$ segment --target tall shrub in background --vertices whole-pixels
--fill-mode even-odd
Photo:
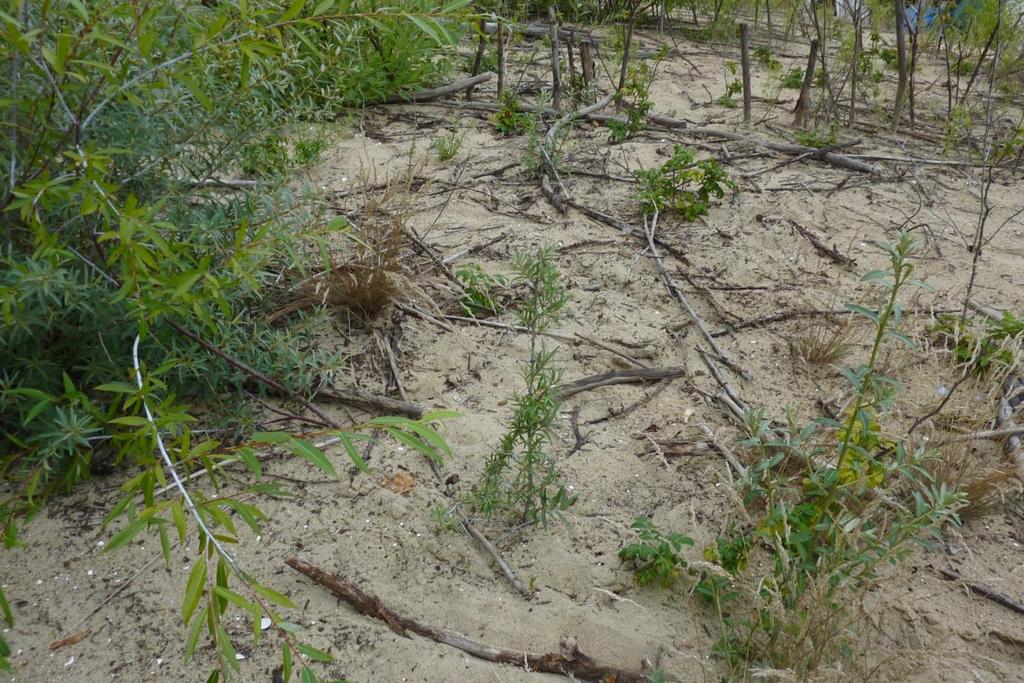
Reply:
[[[297,391],[310,391],[338,362],[327,355],[301,352],[308,327],[274,330],[260,323],[265,282],[284,266],[301,266],[306,245],[344,227],[344,222],[321,217],[301,191],[285,182],[295,164],[310,160],[300,139],[290,154],[288,136],[296,122],[334,119],[343,107],[368,103],[432,82],[443,72],[465,0],[441,6],[421,0],[398,0],[382,10],[376,3],[344,0],[255,0],[232,2],[137,0],[8,0],[0,11],[0,92],[5,124],[0,139],[0,435],[0,530],[8,547],[18,544],[18,525],[58,490],[69,489],[88,475],[98,460],[131,463],[141,468],[108,520],[126,515],[128,523],[107,546],[120,546],[145,529],[158,529],[165,554],[169,554],[168,528],[185,543],[188,515],[198,528],[201,560],[195,563],[182,610],[191,630],[186,651],[191,652],[205,626],[220,655],[219,676],[228,676],[236,665],[233,648],[218,620],[229,603],[284,624],[274,610],[288,602],[241,571],[217,540],[236,536],[228,509],[256,527],[260,511],[229,497],[207,502],[200,497],[158,500],[154,490],[166,483],[166,465],[215,468],[228,455],[222,443],[193,436],[190,404],[228,405],[249,378],[193,340],[200,337],[252,367],[288,377]],[[438,442],[425,421],[382,425],[412,439],[426,453],[437,456]],[[262,436],[332,472],[334,467],[312,444],[277,434]],[[286,636],[286,670],[297,653],[318,658]],[[259,174],[257,182],[223,184],[241,171]],[[249,449],[242,447],[229,454],[260,470]],[[244,586],[247,597],[227,587],[232,576]],[[0,594],[0,618],[11,621],[10,609]],[[8,646],[0,639],[0,667],[7,666]],[[341,435],[350,455],[355,435]]]

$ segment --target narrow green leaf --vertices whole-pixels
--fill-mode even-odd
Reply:
[[[285,595],[266,586],[254,583],[250,586],[255,592],[278,606],[288,609],[295,609],[296,607],[292,600]],[[285,622],[277,625],[287,631]]]
[[[186,643],[184,661],[188,662],[193,655],[207,617],[207,609],[204,607],[193,621],[190,627]]]
[[[288,449],[294,454],[307,460],[313,464],[322,471],[335,478],[338,477],[337,472],[326,456],[320,449],[305,441],[297,439],[293,439],[287,445]]]
[[[182,614],[184,623],[188,623],[198,604],[206,582],[206,562],[201,558],[197,558],[188,580],[182,606]],[[204,608],[203,613],[207,610]]]
[[[252,442],[262,443],[281,444],[289,441],[293,438],[288,434],[284,432],[256,432],[251,437]]]
[[[317,679],[314,671],[309,667],[304,667],[301,671],[300,677],[301,683],[317,683]],[[301,650],[303,646],[300,645],[299,648]]]
[[[294,0],[290,6],[284,11],[277,21],[279,23],[283,23],[292,19],[301,12],[305,5],[305,0]]]
[[[329,654],[305,644],[300,643],[297,647],[300,653],[316,661],[327,662],[333,661],[333,657]]]
[[[114,535],[104,548],[104,552],[109,552],[126,544],[132,540],[151,520],[153,516],[140,516],[124,527],[121,531]]]
[[[354,445],[350,434],[340,431],[337,435],[342,443],[347,455],[361,472],[365,473],[369,473],[370,469]]]

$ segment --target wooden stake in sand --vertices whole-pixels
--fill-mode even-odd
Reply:
[[[739,26],[741,47],[741,62],[743,94],[743,119],[744,123],[750,123],[751,120],[752,102],[750,62],[749,45],[750,35],[749,24],[740,22]]]
[[[819,44],[817,39],[812,39],[810,45],[808,60],[797,104],[794,110],[794,120],[793,125],[797,127],[804,127],[809,119],[811,107],[810,97],[810,93],[813,82],[815,66]]]

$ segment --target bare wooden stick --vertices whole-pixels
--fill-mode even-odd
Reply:
[[[460,513],[459,518],[461,524],[465,530],[494,560],[502,572],[515,589],[527,600],[532,598],[533,592],[523,584],[509,564],[505,560],[498,549],[474,526]]]
[[[745,22],[739,24],[741,51],[741,61],[743,96],[743,122],[749,124],[751,120],[752,104],[751,77],[751,70],[749,48],[750,34],[749,25]]]
[[[972,592],[976,593],[1000,605],[1020,614],[1024,614],[1024,604],[984,586],[964,580],[958,572],[945,569],[939,569],[940,573],[946,578],[952,580],[959,581]]]
[[[497,47],[498,69],[497,92],[497,96],[500,101],[504,90],[505,70],[505,28],[502,21],[498,21],[496,26],[497,34]]]
[[[450,646],[474,657],[487,661],[523,666],[530,670],[542,673],[551,673],[588,681],[615,681],[619,683],[646,683],[650,680],[645,672],[600,664],[580,651],[572,638],[566,639],[558,653],[538,654],[495,647],[469,639],[445,629],[422,623],[392,610],[378,598],[339,576],[330,574],[297,558],[289,558],[285,564],[322,586],[362,614],[383,621],[397,634],[406,637],[411,632],[436,642]]]
[[[358,388],[339,389],[330,387],[321,387],[317,392],[317,397],[335,401],[370,411],[391,414],[401,414],[416,419],[422,417],[425,411],[421,406],[405,401],[375,394]]]
[[[418,103],[449,96],[461,91],[470,89],[490,80],[495,74],[491,72],[486,72],[481,74],[460,80],[441,86],[422,90],[402,95],[393,96],[385,100],[384,104]]]
[[[847,267],[856,265],[855,260],[839,252],[837,248],[828,246],[822,238],[812,231],[791,219],[781,219],[761,214],[756,216],[757,220],[766,226],[773,222],[784,222],[789,224],[794,230],[807,239],[820,254],[827,257],[836,263]]]
[[[585,117],[607,106],[615,96],[613,92],[595,103],[571,112],[562,117],[550,126],[541,149],[544,157],[541,180],[544,193],[555,208],[563,214],[566,210],[569,199],[552,160],[556,145],[558,132],[564,127],[576,119]],[[554,190],[553,179],[558,181],[560,191]]]
[[[580,339],[605,350],[619,357],[633,365],[640,368],[649,368],[650,366],[607,344],[598,340],[577,332],[575,336]]]
[[[486,47],[486,35],[484,31],[484,23],[481,19],[479,26],[480,33],[477,50],[475,56],[474,63],[470,74],[473,78],[478,75],[481,68]],[[475,85],[471,85],[466,91],[466,99],[470,101]]]
[[[551,45],[552,100],[552,105],[555,110],[561,109],[562,87],[560,69],[560,57],[558,27],[555,3],[551,2],[548,6],[549,28],[549,33]]]
[[[590,42],[581,42],[579,46],[581,67],[584,89],[589,89],[590,85],[594,81],[595,73],[594,63]]]
[[[812,39],[810,45],[807,64],[797,104],[794,110],[794,120],[793,125],[797,127],[801,127],[805,126],[809,118],[811,106],[810,94],[814,76],[815,66],[819,44],[817,39]]]
[[[732,370],[746,379],[752,379],[752,373],[730,360],[708,331],[700,317],[692,307],[687,298],[665,269],[662,258],[658,252],[654,237],[657,226],[658,213],[656,210],[646,231],[651,258],[669,292],[684,309],[705,338],[717,356]]]
[[[681,367],[674,368],[641,368],[629,370],[612,371],[588,377],[561,385],[557,390],[560,399],[604,386],[627,383],[640,383],[680,377],[685,375],[685,369]]]

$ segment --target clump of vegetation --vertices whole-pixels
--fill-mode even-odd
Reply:
[[[559,408],[558,388],[562,374],[554,365],[555,351],[546,349],[540,339],[541,334],[559,319],[568,299],[559,277],[552,248],[542,248],[535,254],[518,254],[515,261],[516,280],[525,284],[530,290],[519,311],[520,323],[530,330],[530,355],[524,374],[525,390],[514,397],[514,412],[509,428],[488,460],[483,477],[475,493],[474,504],[486,517],[502,511],[512,514],[520,522],[547,526],[550,516],[568,509],[576,500],[562,480],[556,460],[550,449]]]
[[[737,189],[735,185],[718,162],[712,159],[695,161],[692,152],[676,144],[671,158],[659,167],[651,169],[633,172],[642,186],[638,196],[643,211],[647,213],[669,210],[677,212],[687,220],[694,220],[698,217],[706,214],[713,198],[723,198],[726,189]]]
[[[1024,339],[1024,318],[1019,318],[1007,310],[1001,319],[986,321],[984,330],[979,333],[975,332],[973,322],[953,315],[941,315],[932,331],[952,350],[955,362],[967,366],[970,372],[982,377],[995,367],[1008,367],[1013,365],[1021,343]]]
[[[785,75],[781,77],[781,83],[783,88],[794,89],[798,90],[802,88],[804,77],[804,70],[798,67],[794,67],[787,71]]]
[[[738,104],[734,96],[742,92],[742,83],[736,78],[738,65],[734,62],[727,62],[726,67],[728,73],[726,77],[726,88],[724,94],[715,100],[718,105],[727,108],[736,108]]]
[[[694,545],[693,539],[681,534],[675,533],[663,534],[647,517],[638,517],[630,527],[638,532],[639,540],[622,548],[619,552],[620,559],[632,564],[638,585],[645,586],[654,583],[667,588],[680,576],[689,569],[688,563],[680,555],[682,547]]]
[[[611,132],[611,141],[617,143],[630,139],[637,133],[646,128],[647,117],[653,107],[653,102],[650,98],[650,89],[656,75],[657,67],[667,54],[667,48],[663,48],[656,57],[653,65],[646,60],[637,62],[630,66],[624,87],[617,95],[617,103],[625,108],[625,122],[611,121],[605,123]]]
[[[776,73],[782,70],[782,64],[775,56],[772,50],[768,47],[759,47],[754,49],[754,59],[766,69],[770,72]]]
[[[960,441],[947,444],[939,448],[937,456],[926,464],[927,471],[935,482],[962,493],[965,499],[964,506],[957,512],[962,519],[976,519],[997,514],[1005,509],[1007,503],[1015,493],[1019,495],[1022,483],[1017,479],[1016,467],[1004,462],[993,464],[990,457],[978,452],[972,442]]]
[[[201,637],[213,644],[218,668],[210,680],[232,677],[239,667],[223,615],[231,603],[259,623],[264,614],[278,627],[285,653],[305,680],[315,680],[311,662],[327,656],[301,645],[282,613],[291,603],[240,567],[229,548],[238,538],[236,521],[257,527],[262,515],[251,499],[277,489],[259,481],[239,493],[157,499],[153,494],[170,476],[205,468],[219,486],[223,463],[240,458],[257,480],[259,468],[245,424],[221,441],[196,428],[197,416],[231,412],[255,375],[284,378],[283,392],[302,402],[337,367],[331,354],[308,353],[303,333],[268,326],[267,285],[293,266],[308,267],[329,224],[318,206],[288,188],[287,170],[313,162],[323,150],[323,140],[291,140],[285,133],[348,107],[428,84],[445,71],[438,49],[452,46],[453,11],[419,0],[400,0],[384,11],[336,13],[329,3],[296,2],[127,4],[119,0],[47,4],[16,2],[4,17],[5,68],[0,76],[11,133],[0,138],[5,175],[0,200],[4,223],[0,278],[0,474],[6,483],[0,502],[0,524],[6,547],[20,543],[20,526],[54,495],[72,488],[102,463],[133,469],[107,522],[119,527],[105,547],[113,550],[144,533],[154,534],[169,562],[175,537],[183,550],[190,531],[199,544],[187,550],[196,560],[183,605],[189,656]],[[284,436],[273,442],[329,473],[335,471],[328,458],[311,444]],[[438,436],[426,422],[390,425],[421,446]],[[225,194],[217,185],[240,170],[262,179]],[[0,615],[12,616],[0,598]]]
[[[461,150],[465,137],[464,133],[453,130],[444,135],[435,137],[432,142],[434,148],[440,161],[445,162],[450,160],[457,156]]]
[[[836,321],[825,320],[813,322],[799,335],[789,343],[794,356],[809,364],[820,365],[825,365],[837,362],[846,356],[854,347],[852,340],[854,330],[849,318]]]
[[[504,275],[492,275],[488,273],[478,264],[468,264],[456,270],[456,276],[464,287],[465,293],[460,300],[460,306],[467,315],[475,317],[489,317],[500,314],[501,307],[497,299],[496,290],[503,288],[509,283]]]
[[[837,144],[836,128],[833,124],[826,133],[818,129],[804,130],[797,130],[794,134],[794,138],[797,143],[809,147],[821,149],[833,146]]]
[[[756,414],[750,414],[747,444],[757,456],[741,486],[745,504],[764,508],[751,531],[734,532],[708,549],[707,555],[728,572],[738,576],[757,539],[772,548],[775,558],[770,574],[758,579],[749,612],[739,605],[740,593],[724,593],[716,579],[707,578],[704,593],[711,596],[725,628],[716,650],[734,668],[745,662],[794,671],[798,678],[811,672],[849,646],[850,628],[857,620],[855,597],[870,588],[880,566],[903,558],[919,540],[938,533],[945,522],[958,522],[956,511],[965,502],[962,495],[929,479],[921,466],[935,456],[922,449],[913,450],[884,436],[880,421],[897,395],[898,385],[875,369],[884,340],[892,338],[911,345],[911,341],[894,327],[902,317],[898,296],[903,288],[912,284],[914,242],[904,234],[898,243],[883,245],[890,257],[890,270],[869,272],[864,280],[886,284],[890,292],[879,310],[850,306],[873,324],[875,336],[867,364],[844,372],[855,394],[841,421],[825,420],[802,426],[792,418],[780,429]],[[830,435],[816,436],[819,426],[832,429]]]
[[[932,481],[924,468],[935,456],[921,448],[913,450],[885,436],[880,422],[898,393],[896,382],[879,374],[876,367],[884,340],[911,341],[894,327],[901,318],[900,291],[912,284],[914,243],[904,233],[898,243],[882,245],[890,257],[890,270],[869,272],[863,279],[887,285],[890,293],[877,311],[854,305],[849,308],[871,322],[876,334],[866,364],[845,371],[855,396],[840,420],[820,420],[802,426],[790,412],[786,424],[778,427],[756,410],[747,415],[751,461],[738,485],[748,514],[754,514],[753,524],[728,530],[703,551],[711,567],[682,566],[670,559],[650,568],[646,577],[674,576],[680,565],[699,577],[694,590],[714,608],[722,632],[712,650],[739,676],[751,666],[789,671],[801,680],[850,650],[861,614],[855,610],[861,596],[875,585],[880,567],[903,559],[916,544],[939,533],[943,524],[958,521],[957,511],[966,500],[945,483]],[[772,559],[766,563],[749,561],[762,545],[771,549]],[[673,548],[658,545],[643,552],[649,557],[666,557]],[[754,565],[767,571],[744,582],[740,577]]]
[[[520,103],[516,97],[506,90],[499,101],[499,110],[491,117],[491,121],[496,131],[504,136],[519,135],[527,131],[530,125],[530,118],[528,114],[520,111]]]

